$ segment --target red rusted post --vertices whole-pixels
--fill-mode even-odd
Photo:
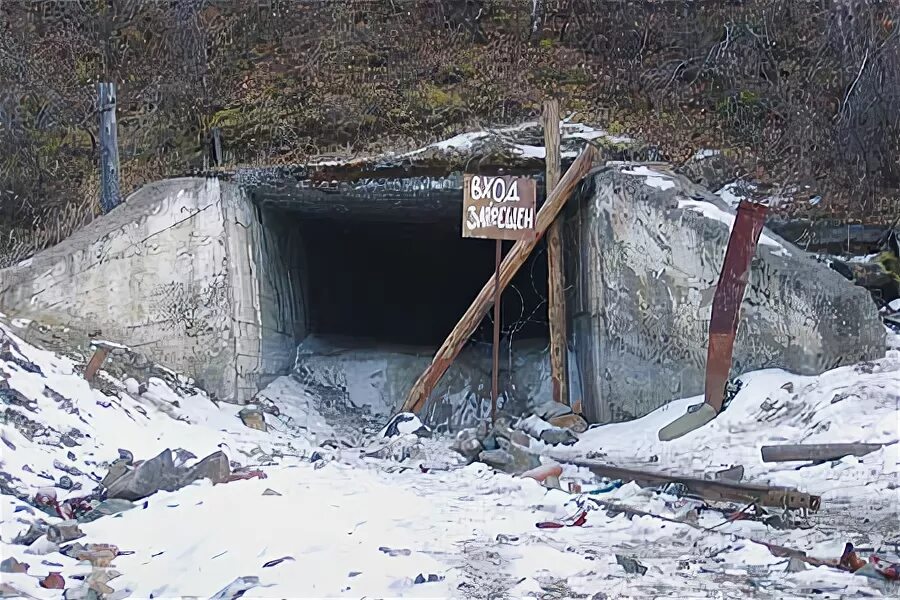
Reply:
[[[714,408],[717,413],[721,410],[726,386],[732,362],[733,348],[737,330],[740,308],[749,276],[749,270],[756,246],[764,225],[768,206],[743,199],[738,206],[736,219],[732,230],[714,297],[709,329],[709,339],[705,387],[705,402]]]

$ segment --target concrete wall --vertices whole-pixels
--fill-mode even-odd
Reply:
[[[587,193],[570,217],[570,279],[576,290],[570,308],[586,417],[597,422],[624,420],[645,414],[672,400],[703,393],[709,321],[713,297],[735,213],[723,201],[678,175],[652,171],[646,167],[611,166],[591,174]],[[764,229],[751,269],[750,280],[742,307],[731,376],[762,368],[782,368],[798,374],[816,374],[832,368],[885,355],[884,329],[867,291],[854,285],[795,246]]]
[[[214,179],[184,178],[150,184],[129,197],[126,202],[57,245],[12,268],[0,271],[0,308],[13,315],[102,331],[101,337],[139,349],[155,361],[191,375],[220,398],[242,402],[249,399],[268,372],[285,372],[290,366],[294,338],[304,333],[302,304],[289,309],[297,285],[288,283],[290,278],[277,241],[267,234],[242,189]]]

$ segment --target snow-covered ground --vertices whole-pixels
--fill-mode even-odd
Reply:
[[[261,469],[267,476],[214,485],[206,479],[173,492],[158,492],[122,513],[79,525],[85,536],[76,542],[114,544],[123,554],[114,559],[109,598],[239,597],[252,598],[390,597],[693,598],[896,597],[897,589],[875,580],[824,567],[788,572],[788,562],[752,539],[775,541],[821,558],[837,558],[845,542],[891,551],[899,540],[896,443],[866,457],[807,467],[761,463],[758,447],[768,443],[829,442],[896,442],[900,423],[900,352],[892,351],[886,359],[807,378],[774,371],[752,373],[726,411],[710,425],[673,442],[658,442],[656,432],[698,399],[679,400],[638,421],[590,429],[568,453],[603,452],[607,461],[699,474],[744,464],[747,480],[792,485],[823,496],[823,511],[810,517],[811,528],[776,530],[748,520],[722,524],[722,515],[704,513],[695,525],[589,509],[584,525],[543,530],[535,524],[572,514],[587,497],[544,488],[535,481],[498,473],[480,463],[462,467],[444,439],[420,440],[413,456],[401,461],[363,456],[387,442],[345,423],[328,422],[316,409],[316,400],[291,379],[280,380],[265,394],[280,412],[266,415],[269,431],[250,430],[238,417],[239,406],[212,403],[202,392],[151,378],[143,394],[136,381],[105,380],[104,392],[89,387],[71,360],[34,348],[15,336],[15,327],[0,323],[10,354],[0,356],[0,384],[4,412],[0,432],[5,490],[28,494],[63,483],[82,489],[56,489],[59,500],[89,494],[124,448],[140,461],[167,449],[185,448],[200,458],[219,449],[242,466]],[[2,556],[30,564],[27,573],[2,573],[1,583],[36,598],[80,598],[76,590],[93,567],[62,554],[43,537],[29,547],[11,542],[39,518],[51,524],[60,522],[12,495],[0,496]],[[671,517],[684,510],[684,500],[628,485],[597,497]],[[561,482],[580,481],[586,489],[600,484],[581,469],[567,468]],[[52,571],[62,574],[67,590],[43,589],[38,583]],[[635,559],[647,572],[626,572],[627,559]]]

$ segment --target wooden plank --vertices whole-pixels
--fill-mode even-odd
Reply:
[[[835,443],[831,444],[807,444],[764,446],[760,449],[763,462],[817,461],[835,460],[847,456],[862,456],[878,450],[887,444],[845,443]]]
[[[121,202],[119,171],[120,167],[117,140],[116,107],[116,91],[114,83],[101,82],[97,84],[100,121],[100,163],[101,195],[100,200],[102,212],[106,214]]]
[[[402,407],[403,412],[417,412],[421,410],[437,383],[449,367],[492,305],[496,283],[493,274],[438,350],[432,362],[420,376],[411,389]],[[594,148],[588,144],[571,166],[540,209],[535,220],[535,236],[518,240],[502,262],[499,280],[500,290],[505,289],[554,220],[577,185],[591,168],[594,155]]]
[[[569,405],[567,370],[567,330],[563,254],[563,227],[562,218],[558,217],[552,223],[547,233],[548,284],[548,320],[549,326],[552,397],[553,401]],[[544,103],[543,119],[544,137],[546,153],[545,159],[546,169],[546,190],[553,190],[559,181],[561,167],[559,101],[550,100]]]

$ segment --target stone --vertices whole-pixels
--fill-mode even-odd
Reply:
[[[636,165],[611,165],[593,172],[578,201],[583,217],[565,240],[577,264],[594,265],[603,276],[587,278],[579,292],[586,301],[584,316],[573,323],[572,340],[581,377],[584,418],[597,423],[628,420],[645,415],[676,398],[690,397],[704,393],[706,344],[713,297],[735,213],[724,201],[680,175]],[[757,247],[742,308],[734,351],[732,373],[736,376],[758,369],[779,368],[801,375],[816,375],[833,368],[885,356],[885,331],[868,293],[795,246],[764,229]]]
[[[202,478],[209,479],[214,484],[226,483],[231,473],[230,463],[226,455],[222,451],[217,451],[203,459],[195,465],[188,469],[182,477],[180,481],[180,485],[187,485]]]
[[[38,522],[31,524],[28,530],[16,536],[13,540],[13,544],[29,546],[47,533],[48,526],[42,521],[38,521]]]
[[[554,427],[552,428],[541,431],[540,438],[544,443],[551,445],[573,445],[578,441],[578,437],[571,430]]]
[[[49,589],[65,589],[65,581],[59,572],[51,572],[38,583],[42,588]]]
[[[20,562],[15,557],[10,557],[0,562],[0,572],[5,573],[27,573],[30,566],[29,564]]]
[[[89,544],[82,549],[76,551],[69,555],[77,560],[90,562],[93,567],[98,567],[102,568],[109,567],[114,559],[118,556],[119,552],[118,548],[114,545],[110,544]]]
[[[577,434],[583,433],[587,430],[588,426],[587,422],[579,415],[572,413],[563,415],[550,418],[548,421],[553,426],[570,430]]]
[[[70,520],[49,526],[47,533],[47,539],[51,542],[58,544],[75,540],[85,536],[84,532],[80,530],[78,522],[74,520]]]
[[[265,432],[267,428],[263,411],[255,407],[248,407],[241,410],[238,414],[244,425],[250,428]]]
[[[626,573],[643,575],[647,572],[647,568],[636,560],[632,558],[616,554],[616,560],[619,565],[622,566]]]
[[[482,451],[479,455],[479,460],[498,470],[511,474],[520,474],[530,470],[540,465],[540,460],[520,447],[513,445],[507,440],[500,438],[498,441],[502,447],[496,450]]]
[[[154,458],[142,462],[107,485],[107,497],[112,498],[117,498],[134,501],[148,497],[160,490],[173,491],[177,488],[180,477],[174,466],[171,449],[166,449]]]
[[[548,421],[556,417],[572,414],[572,409],[568,406],[559,402],[549,401],[537,406],[534,410],[534,414],[538,415],[541,419]]]
[[[270,488],[268,488],[261,494],[264,496],[282,496],[282,494]]]

